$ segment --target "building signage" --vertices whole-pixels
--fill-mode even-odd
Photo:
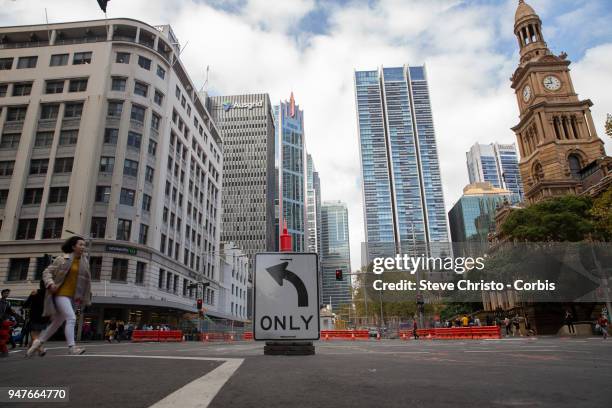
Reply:
[[[132,247],[128,247],[112,245],[106,245],[106,251],[108,252],[119,253],[123,254],[136,255],[137,253],[137,249]]]
[[[254,339],[259,340],[318,340],[320,330],[318,280],[318,261],[316,253],[286,253],[261,253],[256,255],[255,264],[254,290],[255,294],[254,323]]]
[[[226,112],[230,110],[231,109],[246,109],[250,110],[254,108],[262,108],[264,103],[263,99],[262,101],[250,102],[234,102],[228,101],[223,103],[223,108]]]

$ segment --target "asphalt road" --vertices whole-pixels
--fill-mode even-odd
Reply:
[[[122,407],[188,408],[198,406],[223,407],[398,407],[612,407],[612,340],[604,341],[600,338],[512,338],[495,341],[412,341],[388,340],[315,342],[316,356],[263,356],[263,342],[210,343],[156,343],[87,344],[87,353],[82,356],[69,356],[61,343],[50,343],[48,355],[25,360],[22,352],[12,352],[9,358],[0,360],[0,387],[69,386],[70,403],[0,403],[4,406],[27,407]]]

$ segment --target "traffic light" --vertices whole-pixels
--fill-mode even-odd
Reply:
[[[343,279],[343,273],[342,269],[336,269],[335,274],[337,282],[338,281],[342,281]]]
[[[197,299],[197,310],[200,311],[203,309],[203,299]]]

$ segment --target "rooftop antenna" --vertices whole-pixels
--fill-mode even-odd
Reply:
[[[47,8],[45,8],[45,15],[46,23],[48,34],[49,45],[51,42],[51,32],[49,28],[49,23],[47,11]]]
[[[205,81],[201,88],[199,93],[200,93],[205,90],[208,91],[207,84],[208,86],[209,70],[209,65],[207,65],[206,70],[205,77]]]
[[[180,56],[188,44],[189,42],[188,40],[183,47],[179,51],[179,52],[171,66],[171,70],[172,69],[176,62],[179,60]]]

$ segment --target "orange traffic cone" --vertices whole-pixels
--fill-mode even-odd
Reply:
[[[232,335],[234,334],[230,335],[230,341],[234,341],[234,335]]]
[[[404,340],[405,342],[406,338],[406,333],[402,333],[402,340]]]
[[[353,331],[351,334],[351,340],[354,341],[355,341],[355,335]]]
[[[325,335],[325,340],[328,341],[329,341],[329,335],[327,332]]]
[[[209,341],[209,337],[208,332],[205,336],[205,341],[208,342]]]
[[[381,332],[377,332],[376,340],[379,341],[381,340],[380,333]]]

